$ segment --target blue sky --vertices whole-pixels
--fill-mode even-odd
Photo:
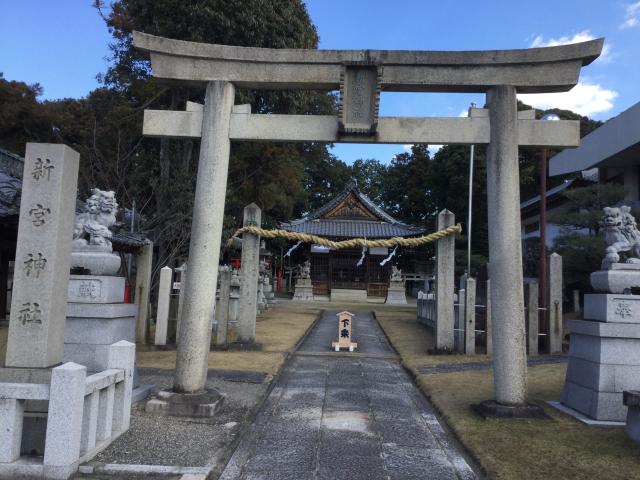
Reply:
[[[603,121],[640,101],[640,1],[594,0],[481,1],[473,0],[308,0],[307,6],[320,35],[320,49],[361,49],[470,50],[520,48],[558,44],[604,36],[606,45],[603,57],[584,69],[580,84],[569,93],[528,96],[522,100],[541,108],[557,107],[570,109]],[[0,70],[7,79],[41,84],[44,88],[43,98],[81,97],[97,86],[96,74],[105,70],[107,62],[109,34],[102,20],[91,6],[92,0],[23,0],[3,2],[0,18]],[[472,102],[483,104],[483,95],[383,93],[381,101],[380,115],[427,116],[460,116]],[[399,145],[337,145],[332,152],[349,163],[358,158],[377,158],[385,163],[408,146]]]

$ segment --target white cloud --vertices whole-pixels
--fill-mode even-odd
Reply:
[[[405,144],[404,146],[403,144],[403,149],[406,151],[410,151],[413,145],[411,144]]]
[[[627,5],[625,11],[625,19],[623,23],[618,27],[621,29],[631,28],[635,27],[640,26],[640,1]]]
[[[568,92],[549,93],[537,94],[521,94],[517,97],[523,102],[536,108],[543,109],[555,108],[571,110],[581,115],[590,116],[600,113],[607,112],[613,108],[615,98],[619,95],[616,91],[607,89],[598,84],[590,83],[582,79],[573,89]]]
[[[468,115],[468,109],[465,109],[461,111],[458,115],[458,117],[467,117]]]
[[[533,47],[547,47],[563,45],[583,42],[595,39],[596,37],[588,30],[584,30],[584,31],[577,33],[572,36],[565,36],[558,38],[554,38],[544,39],[544,37],[540,35],[535,37],[530,46]],[[606,43],[604,44],[600,57],[596,60],[605,63],[611,62],[611,45]],[[639,6],[640,2],[638,2]]]
[[[443,146],[444,145],[442,145],[429,145],[428,148],[429,153],[432,158]]]

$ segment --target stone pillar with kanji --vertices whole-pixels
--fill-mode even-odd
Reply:
[[[352,342],[352,326],[354,314],[347,311],[344,311],[337,314],[338,320],[338,341],[332,343],[332,347],[335,351],[339,351],[342,349],[347,349],[352,353],[357,347],[357,343]]]
[[[71,243],[74,221],[79,159],[79,154],[65,145],[33,143],[27,143],[26,151],[12,299],[6,360],[6,367],[44,368],[54,366],[63,360],[64,331],[67,306],[67,287],[70,269]]]

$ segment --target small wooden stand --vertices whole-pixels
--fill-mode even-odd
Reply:
[[[344,348],[352,352],[357,348],[357,343],[351,342],[352,328],[352,321],[354,314],[344,311],[337,314],[338,320],[338,341],[332,343],[332,348],[337,352]]]

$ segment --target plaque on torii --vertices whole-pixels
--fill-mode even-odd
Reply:
[[[376,133],[378,118],[380,94],[381,66],[353,64],[344,66],[344,70],[340,77],[340,100],[338,112],[340,133],[362,136],[372,136]]]

